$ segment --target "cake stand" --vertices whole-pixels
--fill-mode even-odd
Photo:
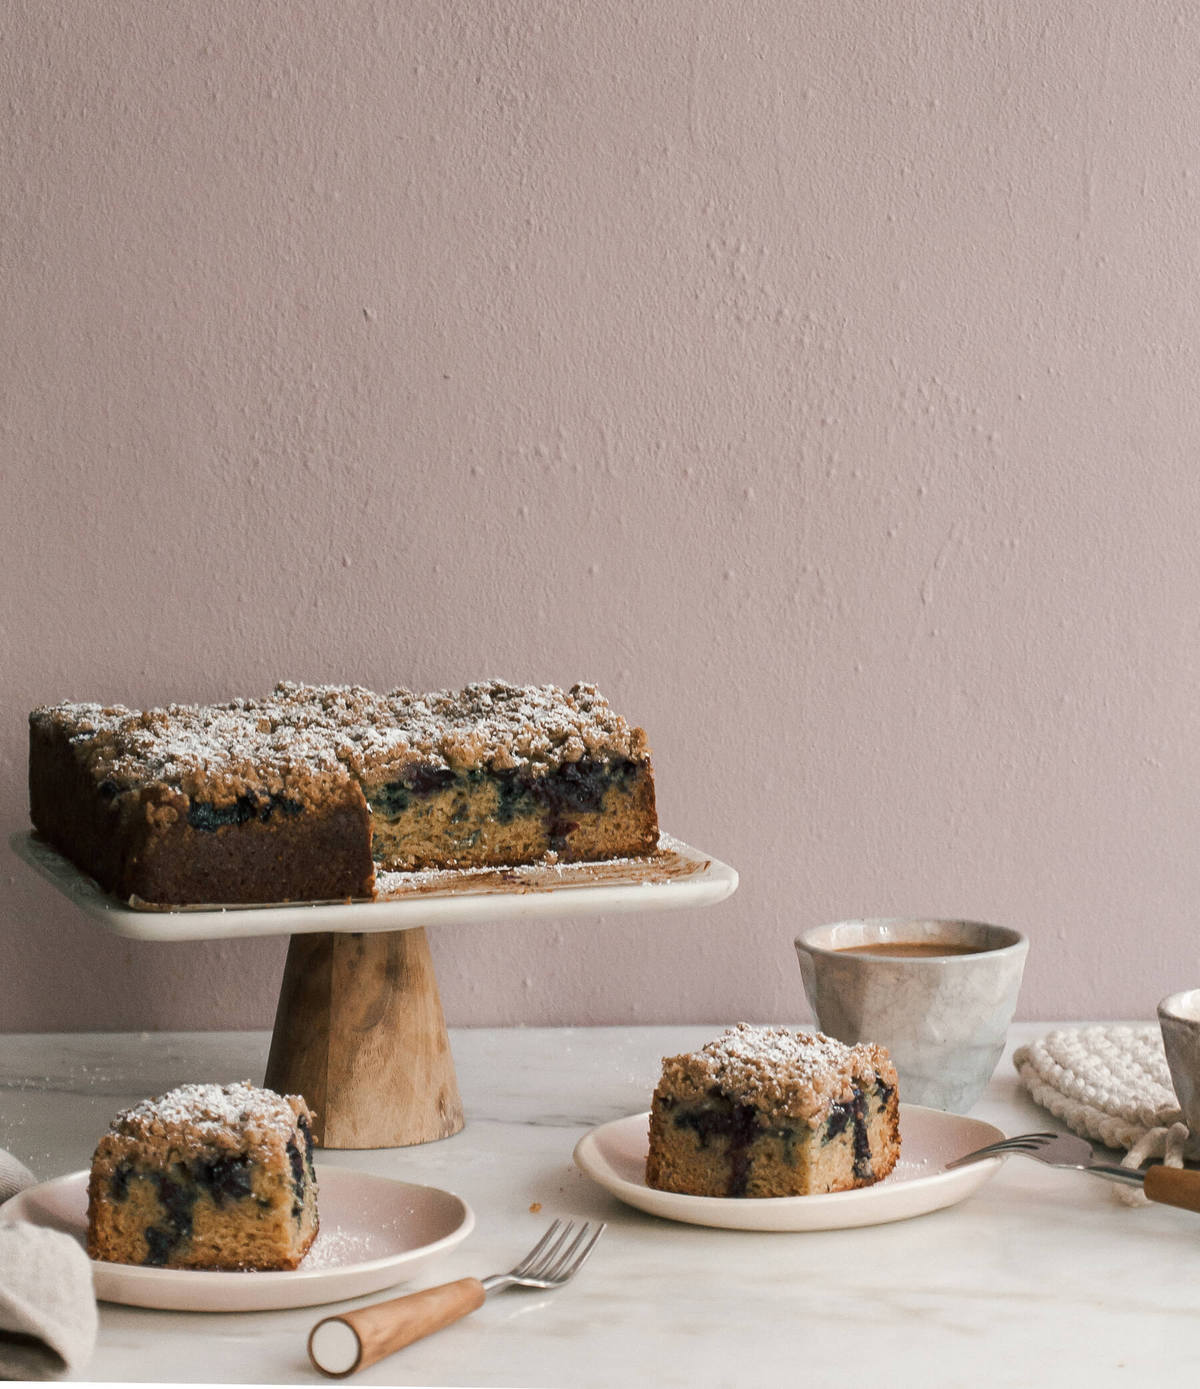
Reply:
[[[216,908],[148,909],[125,903],[104,892],[35,833],[21,831],[9,841],[20,857],[104,928],[120,936],[143,940],[176,941],[288,934],[290,938],[264,1082],[276,1092],[302,1094],[316,1114],[314,1138],[329,1150],[409,1146],[447,1137],[463,1127],[463,1112],[426,927],[659,911],[713,905],[738,887],[735,869],[664,834],[657,853],[644,859],[506,869],[379,873],[375,901]]]

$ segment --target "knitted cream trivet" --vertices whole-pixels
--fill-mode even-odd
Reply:
[[[1181,1168],[1189,1136],[1172,1085],[1158,1025],[1147,1025],[1093,1026],[1058,1030],[1015,1051],[1013,1062],[1031,1097],[1080,1135],[1111,1148],[1128,1150],[1120,1165],[1135,1169],[1151,1158]],[[1114,1195],[1127,1204],[1144,1204],[1147,1200],[1139,1188],[1119,1184],[1113,1186]]]

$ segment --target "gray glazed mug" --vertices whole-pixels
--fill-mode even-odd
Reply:
[[[795,940],[805,991],[821,1031],[849,1044],[865,1040],[887,1046],[898,1072],[900,1102],[965,1113],[985,1090],[1002,1053],[1016,1005],[1028,948],[1028,938],[1012,928],[959,920],[876,918],[838,922],[806,929]],[[919,953],[867,953],[901,948]]]
[[[1171,994],[1158,1004],[1157,1010],[1166,1058],[1173,1086],[1184,1120],[1193,1136],[1200,1136],[1200,988]]]

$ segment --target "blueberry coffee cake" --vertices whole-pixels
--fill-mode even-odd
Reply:
[[[784,1197],[839,1191],[868,1185],[888,1175],[900,1155],[897,1073],[885,1048],[864,1042],[851,1047],[820,1033],[800,1033],[739,1023],[696,1052],[665,1058],[651,1108],[646,1180],[651,1188],[703,1196],[734,1197]]]
[[[94,1151],[89,1182],[87,1249],[93,1259],[121,1263],[196,1269],[294,1269],[304,1257],[318,1232],[317,1185],[313,1164],[312,1115],[301,1096],[282,1096],[247,1083],[187,1085],[119,1113]]]
[[[109,892],[138,905],[238,904],[359,899],[373,897],[376,868],[393,871],[589,861],[649,855],[658,845],[653,770],[646,734],[617,715],[594,686],[518,686],[490,680],[454,692],[377,694],[357,686],[278,685],[269,696],[209,706],[176,705],[145,711],[77,702],[41,707],[31,712],[29,781],[32,824],[50,843]]]

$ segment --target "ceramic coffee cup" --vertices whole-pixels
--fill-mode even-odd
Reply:
[[[901,1102],[961,1113],[969,1109],[986,1088],[1002,1053],[1018,997],[1028,945],[1026,937],[1012,928],[967,921],[894,918],[847,920],[806,929],[795,940],[805,991],[821,1031],[847,1043],[871,1041],[887,1047],[899,1074]]]
[[[1174,1090],[1185,1122],[1193,1136],[1200,1136],[1200,988],[1171,994],[1158,1004],[1157,1010],[1166,1058]]]

